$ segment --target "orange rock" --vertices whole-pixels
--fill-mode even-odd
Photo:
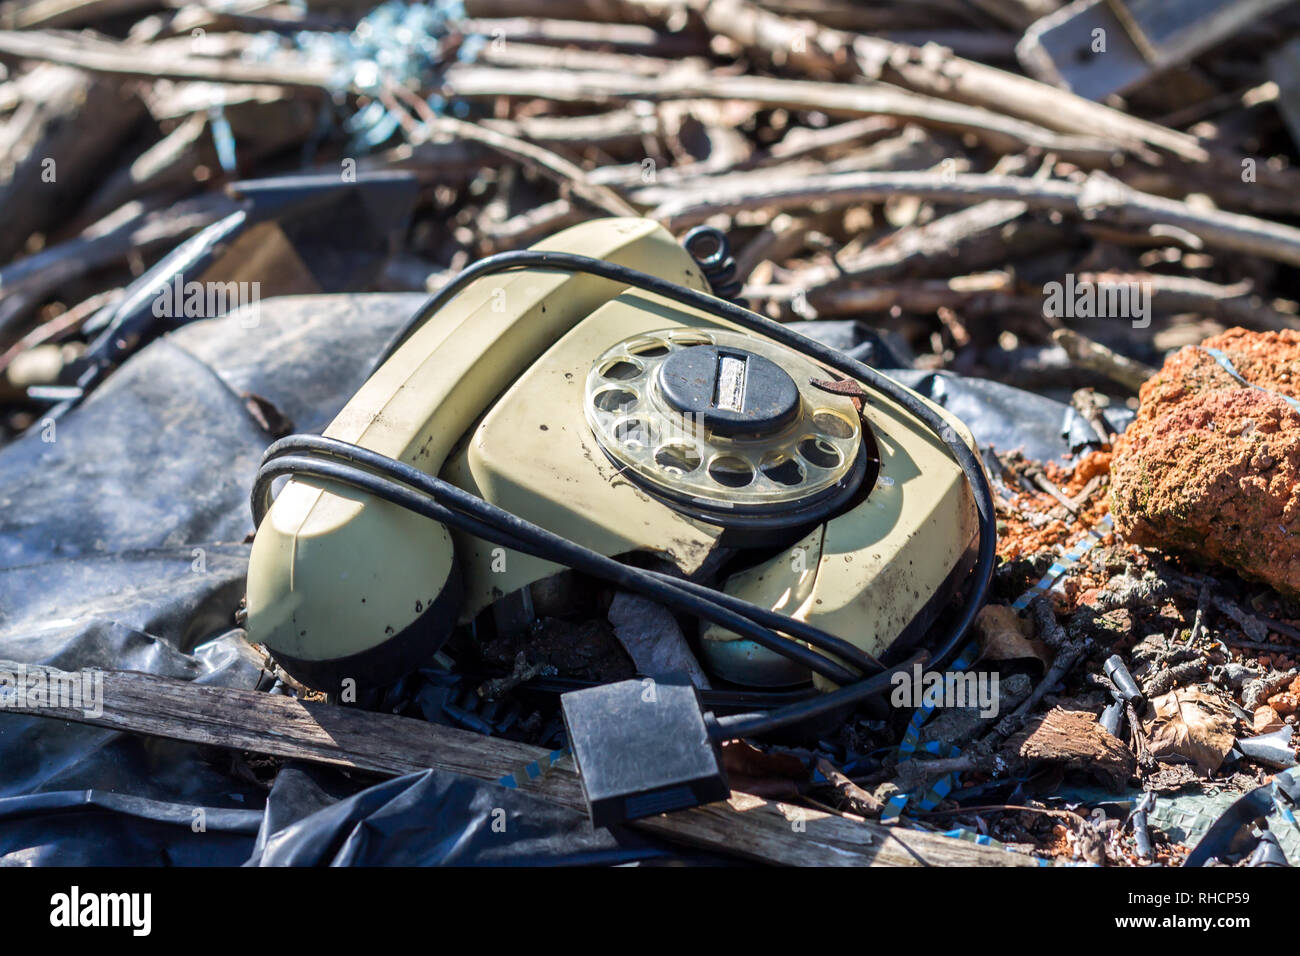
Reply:
[[[1069,477],[1067,482],[1062,486],[1062,493],[1072,498],[1078,495],[1092,478],[1100,474],[1108,474],[1111,466],[1112,453],[1108,451],[1093,451],[1080,460]]]
[[[1222,350],[1245,380],[1269,391],[1241,385],[1202,348],[1185,347],[1170,357],[1161,370],[1141,387],[1139,415],[1117,442],[1111,465],[1111,512],[1120,533],[1133,543],[1189,553],[1224,564],[1292,595],[1300,596],[1300,414],[1281,397],[1300,398],[1300,330],[1263,333],[1234,329],[1207,340],[1203,346]]]
[[[1265,734],[1282,728],[1284,723],[1278,713],[1271,706],[1263,705],[1254,710],[1252,731],[1256,735]]]
[[[1285,716],[1295,712],[1300,708],[1300,698],[1295,694],[1289,692],[1285,692],[1273,696],[1268,699],[1268,705],[1280,715]]]
[[[1094,587],[1083,591],[1078,597],[1076,602],[1080,605],[1092,605],[1098,600],[1102,593],[1102,589]]]

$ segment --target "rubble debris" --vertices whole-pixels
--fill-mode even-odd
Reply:
[[[1252,730],[1255,735],[1264,735],[1280,729],[1285,726],[1278,712],[1268,705],[1262,705],[1254,710],[1253,717]]]
[[[838,805],[842,809],[868,816],[879,816],[885,806],[885,802],[860,787],[838,770],[827,760],[820,758],[815,767],[826,779],[836,792]]]
[[[1138,802],[1130,816],[1129,821],[1132,825],[1137,854],[1142,860],[1151,860],[1154,856],[1154,850],[1148,825],[1148,815],[1155,805],[1157,796],[1153,791],[1147,791]]]
[[[552,676],[558,672],[553,665],[527,661],[524,651],[520,651],[516,656],[513,671],[507,676],[486,681],[478,689],[479,695],[486,700],[497,700],[516,687],[537,676]]]
[[[1204,657],[1179,663],[1160,671],[1143,686],[1143,693],[1149,698],[1159,696],[1174,688],[1199,681],[1206,675],[1207,663]]]
[[[1125,703],[1140,704],[1144,702],[1144,691],[1138,687],[1131,674],[1121,658],[1117,655],[1113,654],[1104,661],[1103,671],[1112,683],[1117,697]]]
[[[944,708],[923,727],[920,737],[921,744],[937,742],[949,745],[963,746],[988,727],[996,718],[985,715],[979,706]],[[1027,674],[1012,674],[998,681],[997,714],[1013,713],[1028,698],[1033,687],[1033,682]]]
[[[1286,716],[1295,712],[1300,706],[1300,701],[1294,693],[1290,692],[1274,695],[1268,699],[1268,706],[1272,708],[1279,716]]]
[[[1293,729],[1290,725],[1284,724],[1272,731],[1252,737],[1238,739],[1237,745],[1242,752],[1267,766],[1282,769],[1295,766],[1297,762],[1296,750],[1292,743]]]
[[[1242,704],[1245,709],[1252,712],[1262,705],[1268,703],[1269,698],[1278,695],[1281,691],[1290,689],[1295,682],[1300,679],[1300,669],[1292,669],[1285,672],[1274,671],[1265,676],[1248,681],[1243,687],[1241,698]]]
[[[1287,867],[1291,866],[1275,834],[1271,831],[1266,830],[1261,834],[1259,842],[1249,858],[1246,865],[1252,867]]]
[[[481,650],[484,661],[490,665],[512,670],[521,652],[529,662],[553,666],[558,674],[585,680],[615,680],[629,678],[635,674],[635,666],[606,621],[598,619],[574,623],[562,619],[549,617],[539,619],[531,630],[522,633],[498,636],[485,644]]]
[[[1270,816],[1279,798],[1294,804],[1300,796],[1300,781],[1294,769],[1276,773],[1271,782],[1253,788],[1243,794],[1228,793],[1190,797],[1180,802],[1193,813],[1190,819],[1183,818],[1190,827],[1183,841],[1195,844],[1185,861],[1187,866],[1207,866],[1215,859],[1222,863],[1230,863],[1246,856],[1253,848],[1255,841],[1249,832],[1249,825]],[[1275,832],[1279,843],[1292,858],[1300,849],[1300,828],[1288,824]]]

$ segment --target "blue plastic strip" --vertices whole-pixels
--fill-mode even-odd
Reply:
[[[1019,852],[1014,848],[984,834],[979,834],[964,828],[957,828],[940,833],[942,836],[974,843],[978,845],[994,847],[1000,847],[1009,852]],[[1098,865],[1081,861],[1057,861],[1041,857],[1027,856],[1039,867],[1049,867],[1058,865],[1094,867]]]
[[[209,123],[219,163],[227,174],[237,175],[236,142],[231,126],[222,106],[218,104],[209,108]]]
[[[1054,562],[1042,578],[1020,596],[1011,606],[1015,611],[1023,611],[1038,596],[1046,592],[1075,564],[1113,529],[1113,521],[1108,513],[1099,523],[1098,528],[1090,530],[1058,560]],[[882,812],[881,819],[882,823],[896,823],[914,798],[921,810],[934,810],[951,793],[957,782],[957,774],[949,774],[935,783],[923,795],[899,794],[890,799]],[[960,748],[933,741],[923,746],[920,742],[920,730],[935,708],[932,704],[916,709],[898,748],[900,762],[910,760],[919,751],[938,757],[954,757],[960,754]],[[973,642],[965,647],[949,670],[956,672],[964,671],[976,660],[979,652],[978,645]]]
[[[1113,521],[1108,513],[1101,520],[1097,526],[1103,530],[1091,529],[1065,554],[1053,563],[1039,581],[1017,598],[1011,606],[1015,611],[1023,611],[1038,596],[1049,591],[1059,579],[1091,549],[1113,530]]]
[[[1300,412],[1300,401],[1276,391],[1264,388],[1248,381],[1240,374],[1226,354],[1220,350],[1198,346],[1200,350],[1205,352],[1215,359],[1218,364],[1231,376],[1245,387],[1255,389],[1280,398],[1293,408],[1296,412]]]
[[[571,755],[571,751],[567,746],[551,752],[537,761],[528,763],[521,768],[500,778],[497,782],[502,786],[512,789],[519,789],[521,779],[534,780],[539,778],[548,772],[562,759]]]

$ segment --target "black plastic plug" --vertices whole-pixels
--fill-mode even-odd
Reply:
[[[1103,670],[1106,676],[1111,680],[1120,699],[1127,704],[1131,704],[1140,711],[1145,704],[1145,698],[1132,675],[1119,655],[1113,654],[1103,663]]]
[[[601,827],[724,799],[730,794],[716,742],[711,738],[697,691],[683,674],[655,679],[634,679],[566,693],[560,698],[570,746],[579,770],[592,824]]]

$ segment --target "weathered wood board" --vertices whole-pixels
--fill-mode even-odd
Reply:
[[[344,708],[247,690],[203,685],[136,672],[102,671],[102,707],[58,706],[58,700],[37,706],[15,699],[12,675],[25,665],[0,660],[0,713],[20,713],[190,742],[394,775],[435,768],[493,781],[547,755],[540,748],[401,717]],[[881,826],[734,792],[730,801],[636,821],[635,826],[668,839],[774,864],[886,866],[951,865],[1015,866],[1036,864],[1030,857],[928,833]],[[586,811],[578,773],[563,764],[537,779],[522,779],[521,788],[553,803]],[[47,682],[76,677],[56,669],[26,665],[25,672]]]

